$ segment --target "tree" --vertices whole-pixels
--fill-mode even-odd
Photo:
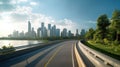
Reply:
[[[97,20],[97,28],[96,35],[100,35],[99,36],[100,39],[104,39],[106,36],[108,27],[110,24],[109,20],[106,14],[102,14],[104,15],[99,16]],[[96,37],[97,37],[98,36],[96,36]]]
[[[90,28],[88,32],[86,33],[85,38],[88,39],[93,39],[94,32],[95,32],[93,28]]]
[[[116,40],[119,41],[120,39],[120,10],[115,10],[112,15],[111,23],[110,27],[114,30],[115,30],[116,34]]]
[[[116,38],[116,32],[113,28],[109,27],[108,31],[107,38],[109,41],[114,41]]]
[[[109,24],[109,19],[108,19],[106,14],[103,14],[105,15],[100,15],[102,16],[98,17],[97,22],[97,28],[100,30],[106,30],[107,26],[109,26],[110,22]]]

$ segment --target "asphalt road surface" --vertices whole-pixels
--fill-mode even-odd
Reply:
[[[75,56],[74,57],[74,53],[73,48],[76,42],[77,41],[73,40],[71,41],[67,41],[56,44],[55,45],[46,47],[29,53],[27,53],[18,57],[13,58],[3,62],[0,62],[0,67],[78,67]]]

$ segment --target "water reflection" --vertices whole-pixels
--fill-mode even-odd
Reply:
[[[6,46],[13,45],[15,47],[27,45],[40,43],[43,43],[43,41],[33,40],[0,40],[0,48],[5,45]]]

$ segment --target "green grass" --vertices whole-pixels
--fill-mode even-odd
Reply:
[[[83,43],[89,47],[98,51],[107,55],[116,59],[120,60],[120,45],[106,45],[98,43],[96,43],[93,41],[86,41],[88,42],[84,41]]]

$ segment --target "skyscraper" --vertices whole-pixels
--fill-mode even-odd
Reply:
[[[29,20],[28,22],[28,33],[32,32],[31,31],[31,24]]]
[[[40,38],[40,32],[41,28],[38,28],[37,31],[37,38]]]
[[[51,36],[55,37],[56,35],[56,27],[55,24],[52,28],[51,32]]]
[[[60,37],[60,29],[56,29],[56,36],[59,37]]]
[[[40,36],[41,35],[40,37],[44,38],[47,37],[47,31],[46,26],[45,28],[43,21],[41,24]]]
[[[76,29],[76,36],[79,36],[78,29]]]
[[[48,29],[47,32],[47,36],[50,37],[51,36],[50,32],[51,34],[51,30]]]
[[[32,30],[31,34],[32,38],[35,38],[36,36],[36,31],[35,33],[34,28],[32,28]]]
[[[71,37],[72,35],[71,31],[69,29],[68,33],[68,37]]]
[[[41,34],[40,32],[41,36],[39,36],[43,38],[44,36],[44,23],[42,21],[41,26],[41,31],[40,29]]]
[[[84,36],[85,34],[85,29],[82,29],[81,32],[81,36]]]
[[[62,38],[63,37],[67,37],[67,29],[65,27],[61,33]]]
[[[31,38],[32,36],[31,35],[32,31],[31,28],[31,24],[29,20],[28,22],[28,31],[26,35],[26,37],[27,37]]]
[[[48,30],[51,30],[51,24],[48,24]]]
[[[51,24],[48,24],[48,28],[47,33],[48,37],[51,37],[52,33]]]
[[[44,28],[44,22],[41,23],[41,28]]]
[[[45,38],[49,36],[47,34],[48,32],[46,28],[47,27],[44,27],[44,36]]]

